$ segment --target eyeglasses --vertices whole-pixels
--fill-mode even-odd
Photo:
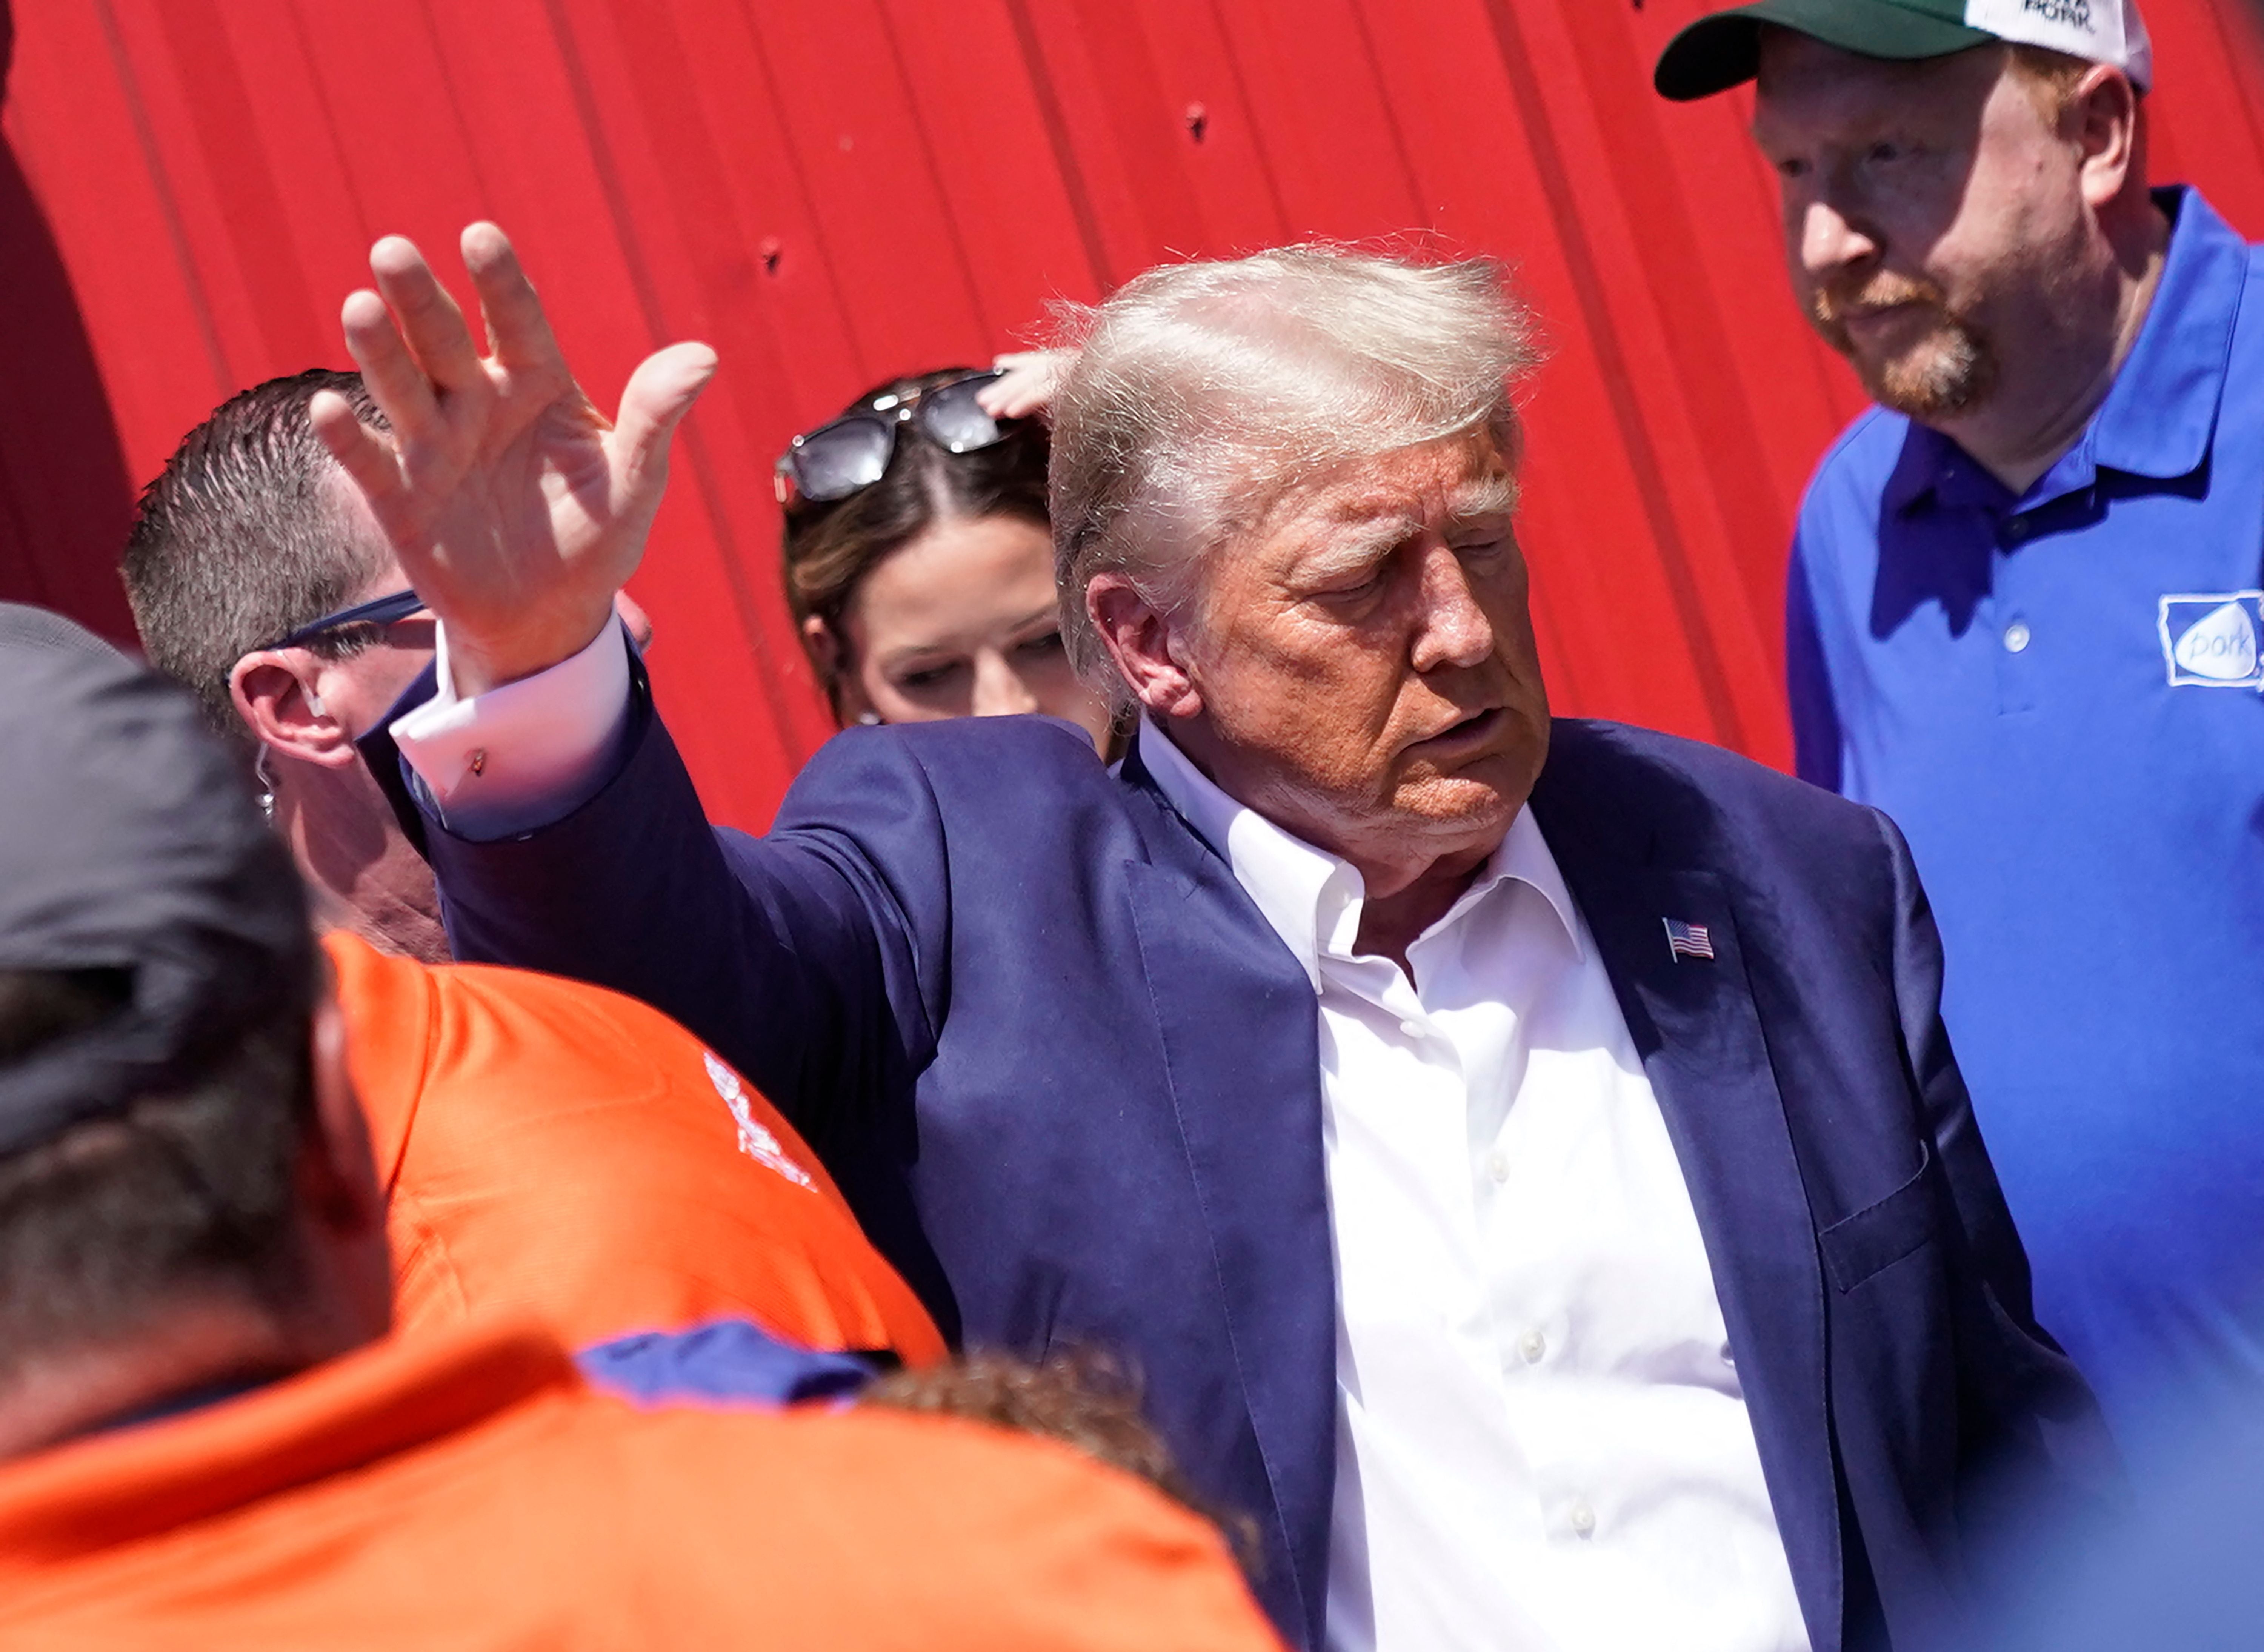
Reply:
[[[425,604],[414,590],[403,590],[327,614],[294,630],[266,646],[272,648],[302,646],[327,634],[357,624],[388,625],[424,611]]]
[[[1009,437],[1023,421],[995,419],[980,407],[976,397],[984,387],[1003,376],[1003,370],[992,368],[898,395],[881,395],[870,404],[795,437],[775,467],[774,490],[781,506],[801,502],[831,503],[845,499],[880,481],[892,455],[900,426],[911,420],[921,434],[946,452],[958,456],[995,446]]]

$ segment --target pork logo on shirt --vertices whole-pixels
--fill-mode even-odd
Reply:
[[[2160,598],[2158,626],[2170,685],[2264,688],[2264,670],[2260,670],[2260,627],[2264,625],[2264,591],[2253,590],[2217,593],[2166,594]]]
[[[775,1134],[753,1118],[744,1084],[736,1072],[711,1052],[702,1052],[709,1079],[729,1109],[737,1126],[738,1148],[761,1164],[804,1188],[815,1188],[811,1176],[785,1154]]]

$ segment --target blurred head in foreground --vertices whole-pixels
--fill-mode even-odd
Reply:
[[[182,1392],[291,1372],[382,1334],[390,1321],[390,1283],[381,1200],[345,1068],[337,1017],[321,989],[302,892],[287,855],[259,820],[236,769],[179,690],[120,657],[46,643],[0,641],[0,750],[20,779],[0,802],[0,1457],[14,1456]]]
[[[859,397],[839,417],[799,437],[779,464],[779,489],[785,513],[784,570],[789,608],[839,722],[897,722],[1034,712],[1067,718],[1104,743],[1108,727],[1106,700],[1080,681],[1067,662],[1053,576],[1046,496],[1048,438],[1036,418],[993,418],[976,400],[996,373],[954,368],[893,380]]]

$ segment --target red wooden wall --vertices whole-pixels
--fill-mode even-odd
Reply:
[[[826,726],[778,598],[768,465],[787,436],[878,379],[1013,345],[1057,295],[1090,300],[1150,262],[1312,235],[1413,234],[1430,245],[1506,255],[1547,320],[1555,358],[1533,390],[1528,538],[1545,654],[1559,706],[1666,726],[1784,760],[1777,611],[1784,538],[1805,472],[1859,398],[1793,314],[1778,264],[1771,184],[1744,141],[1745,98],[1669,107],[1648,91],[1649,62],[1699,0],[43,0],[18,9],[0,162],[0,234],[10,299],[0,315],[0,593],[54,602],[117,633],[125,620],[112,571],[129,499],[191,424],[237,388],[342,355],[334,317],[375,235],[398,229],[451,257],[457,227],[491,215],[516,236],[593,395],[606,402],[642,351],[676,337],[715,342],[724,368],[693,420],[638,595],[658,621],[658,686],[713,808],[757,827]],[[2264,232],[2264,79],[2240,0],[2152,0],[2159,63],[2156,173],[2199,180],[2239,225]]]

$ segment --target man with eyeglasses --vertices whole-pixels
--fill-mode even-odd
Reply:
[[[918,1365],[943,1351],[927,1314],[866,1238],[801,1140],[761,1096],[665,1017],[589,986],[516,971],[450,967],[436,893],[387,728],[400,701],[429,694],[436,629],[356,490],[313,435],[306,409],[318,390],[380,419],[357,374],[317,370],[266,382],[230,399],[190,434],[146,492],[124,558],[128,592],[150,662],[195,691],[208,722],[253,758],[271,819],[308,884],[351,1028],[356,1086],[383,1159],[399,1321],[421,1330],[504,1307],[533,1313],[576,1345],[719,1317],[746,1317],[809,1348],[878,1350]],[[640,610],[617,593],[613,605],[641,648],[650,635]]]
[[[299,862],[322,924],[361,935],[381,951],[438,962],[449,955],[430,871],[381,786],[392,764],[365,764],[356,743],[381,734],[388,710],[432,662],[435,632],[366,506],[311,434],[305,409],[321,389],[375,411],[357,374],[319,369],[267,381],[231,398],[187,436],[145,493],[124,554],[124,579],[147,658],[196,693],[210,724],[255,767],[272,822]]]

